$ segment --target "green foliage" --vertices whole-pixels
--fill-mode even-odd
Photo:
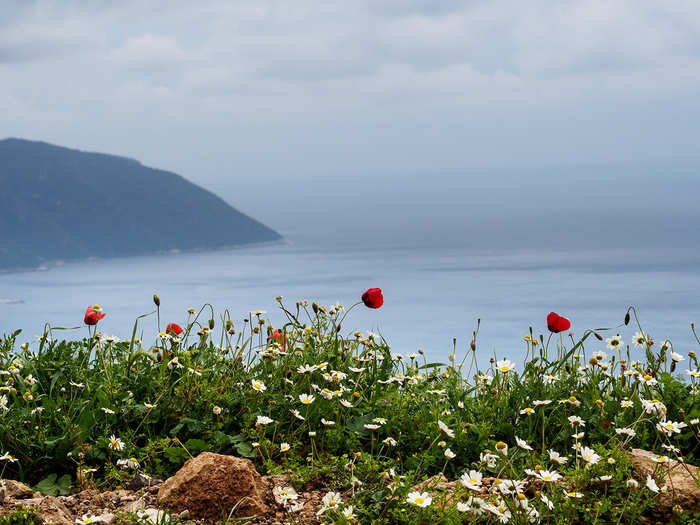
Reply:
[[[496,359],[481,366],[473,349],[451,353],[441,362],[428,362],[422,353],[398,356],[379,335],[338,332],[346,314],[343,308],[311,306],[298,302],[292,310],[282,307],[283,322],[276,328],[260,313],[252,314],[239,333],[227,321],[227,312],[218,323],[210,306],[190,315],[179,338],[163,334],[149,346],[136,339],[122,341],[92,332],[81,341],[55,341],[49,332],[35,346],[17,343],[18,332],[0,342],[0,367],[4,400],[0,438],[5,455],[4,476],[25,479],[44,494],[66,494],[72,486],[122,487],[137,469],[165,479],[202,451],[249,457],[262,474],[285,474],[296,491],[323,490],[341,492],[346,500],[323,513],[327,521],[389,523],[439,522],[458,523],[465,519],[493,521],[498,513],[510,513],[516,523],[530,520],[532,511],[552,523],[636,522],[654,503],[653,493],[643,487],[633,490],[627,484],[634,474],[626,453],[634,446],[698,464],[699,386],[672,374],[663,354],[652,345],[605,356],[589,331],[577,341],[560,336],[545,345],[530,338],[524,342],[525,363],[521,366]],[[483,496],[482,516],[472,508],[460,511],[455,503],[466,504],[477,494],[457,481],[452,499],[436,488],[431,503],[424,507],[410,501],[412,486],[441,474],[454,481],[470,471],[507,481]],[[557,484],[536,480],[543,469],[564,476]],[[682,424],[677,432],[660,428],[660,422]],[[550,457],[550,449],[569,459],[562,465]],[[699,366],[693,353],[686,356],[691,370]],[[663,485],[663,465],[654,475]],[[508,493],[512,479],[523,485]],[[284,339],[272,337],[275,329],[284,333]],[[585,457],[574,447],[587,447]],[[539,497],[545,494],[554,511]]]
[[[32,509],[25,507],[21,507],[14,511],[1,517],[0,518],[0,525],[35,525],[41,523],[38,516]]]

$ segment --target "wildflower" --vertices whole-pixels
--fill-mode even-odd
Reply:
[[[262,392],[266,390],[267,388],[263,382],[259,380],[253,379],[251,382],[252,387],[255,391]]]
[[[655,378],[648,374],[641,375],[641,373],[638,377],[639,381],[643,384],[651,386],[658,384],[658,382]]]
[[[455,435],[453,431],[444,423],[440,420],[438,420],[438,425],[441,431],[451,438],[454,438]]]
[[[552,401],[550,400],[535,400],[531,403],[536,406],[545,406],[551,404]]]
[[[314,395],[300,394],[299,397],[300,402],[307,405],[311,404],[315,399]]]
[[[318,511],[317,515],[319,515],[330,509],[336,509],[342,502],[342,498],[340,493],[334,492],[329,492],[322,498],[322,508]]]
[[[565,489],[564,492],[565,497],[570,498],[582,498],[584,495],[581,493],[573,491],[569,492],[568,493]]]
[[[551,311],[547,318],[547,324],[550,331],[554,333],[558,333],[569,329],[571,325],[570,321],[566,318],[561,316]]]
[[[121,441],[122,440],[114,435],[111,435],[109,439],[109,447],[114,450],[119,451],[123,450],[125,444]]]
[[[258,415],[256,421],[256,425],[260,425],[262,426],[270,424],[274,422],[274,420],[266,416],[264,416]]]
[[[681,422],[666,421],[664,422],[657,423],[656,428],[661,432],[665,433],[669,437],[673,435],[674,433],[679,434],[682,428],[687,427],[687,423]]]
[[[672,351],[671,353],[671,357],[672,361],[677,363],[684,360],[685,358],[680,354]]]
[[[8,452],[6,452],[0,456],[0,461],[7,461],[11,463],[16,462],[19,460],[15,458]]]
[[[346,507],[342,510],[342,512],[343,516],[347,519],[353,519],[356,517],[353,511],[353,506],[351,505]]]
[[[301,374],[307,373],[311,373],[317,369],[317,366],[313,365],[302,365],[304,366],[300,366],[297,368],[297,372]]]
[[[666,463],[670,461],[670,459],[666,456],[663,455],[653,456],[652,461],[653,461],[657,463]]]
[[[375,309],[380,308],[383,304],[384,301],[381,289],[379,288],[370,288],[364,292],[361,297],[362,301],[367,307]]]
[[[137,469],[141,466],[140,465],[137,459],[132,457],[131,458],[125,459],[121,459],[117,461],[117,466],[119,466],[127,468]]]
[[[549,510],[553,510],[554,506],[553,502],[546,496],[546,495],[542,494],[540,496],[540,500],[547,506]]]
[[[555,482],[559,480],[562,476],[556,471],[541,470],[538,472],[536,472],[535,476],[545,482]]]
[[[655,414],[663,420],[665,420],[667,410],[665,405],[657,399],[650,400],[640,399],[643,408],[646,413],[651,414]]]
[[[373,422],[378,424],[383,425],[387,423],[387,421],[385,418],[381,417],[378,417],[373,419]]]
[[[102,309],[99,305],[95,304],[95,305],[87,307],[86,312],[84,318],[84,323],[87,325],[93,326],[97,324],[99,320],[100,320],[106,316],[106,314],[102,313]]]
[[[498,458],[497,456],[487,451],[480,454],[480,462],[484,464],[489,468],[495,468],[497,464]]]
[[[406,501],[408,503],[410,503],[420,507],[427,507],[432,503],[432,499],[426,491],[422,493],[415,491],[408,493]]]
[[[531,407],[527,407],[523,409],[520,412],[521,415],[525,415],[530,416],[534,414],[534,409]]]
[[[485,374],[484,374],[476,376],[478,377],[476,378],[485,385],[487,385],[491,383],[493,379],[493,377],[489,375]]]
[[[397,441],[391,437],[387,437],[381,442],[384,443],[386,445],[394,447],[397,445]]]
[[[349,408],[353,407],[352,403],[344,399],[339,399],[339,401],[344,407]]]
[[[659,488],[655,481],[651,476],[651,475],[647,474],[646,483],[647,488],[652,491],[652,492],[657,493],[659,492]]]
[[[585,435],[585,432],[577,432],[579,433],[572,434],[571,437],[578,440],[578,439],[582,439]]]
[[[335,421],[331,420],[327,420],[323,418],[322,417],[321,422],[324,426],[331,426],[335,425]],[[366,424],[365,426],[367,426]]]
[[[626,483],[627,488],[631,489],[635,489],[638,488],[639,484],[635,479],[628,479]]]
[[[695,369],[690,369],[685,372],[693,378],[700,376],[700,372],[697,368]]]
[[[28,391],[23,394],[23,398],[27,401],[31,401],[34,399],[32,393]]]
[[[310,437],[315,437],[317,434],[317,432],[315,431],[309,431],[308,434]]]
[[[442,448],[445,448],[447,445],[446,441],[442,440],[438,442],[437,445]]]
[[[380,428],[380,425],[372,424],[364,424],[364,427],[370,430],[376,430]]]
[[[633,402],[630,400],[622,400],[620,404],[621,406],[621,408],[629,408],[633,406]]]
[[[107,414],[115,414],[115,411],[109,408],[101,407],[101,411],[102,410]]]
[[[635,348],[641,348],[646,346],[647,344],[647,337],[649,336],[645,336],[642,332],[636,332],[633,336],[632,338]]]
[[[78,525],[88,525],[96,523],[100,523],[104,521],[102,517],[93,515],[84,514],[81,519],[76,518],[75,523]]]
[[[548,452],[550,460],[551,461],[559,465],[563,465],[564,464],[568,461],[568,457],[564,456],[562,456],[557,452],[553,450],[549,449]]]
[[[483,475],[479,472],[474,470],[470,470],[469,473],[465,472],[460,478],[460,481],[463,486],[469,489],[477,491],[481,489]]]
[[[285,452],[289,450],[291,448],[289,444],[285,442],[284,442],[280,444],[280,450],[281,452]]]
[[[212,409],[213,414],[218,416],[221,415],[222,411],[222,408],[217,405],[214,405]]]
[[[532,447],[527,444],[526,441],[516,436],[515,435],[515,439],[518,447],[524,450],[526,450],[533,451]]]
[[[625,427],[627,428],[617,428],[616,427],[615,432],[619,435],[623,434],[633,438],[636,434],[636,432],[634,429]]]
[[[34,415],[38,413],[40,414],[40,413],[44,411],[44,407],[37,407],[32,410],[31,409],[31,414]]]
[[[502,441],[498,441],[495,445],[496,450],[504,456],[507,456],[508,452],[508,445]]]
[[[680,453],[680,449],[678,447],[671,445],[663,444],[660,446],[666,450],[667,450],[676,454],[678,454]]]
[[[304,416],[302,416],[298,410],[294,409],[290,409],[290,413],[296,418],[302,421],[305,420]]]
[[[514,369],[515,365],[514,363],[507,359],[505,359],[497,361],[496,366],[498,370],[502,373],[506,373]]]
[[[485,511],[485,502],[481,498],[475,497],[469,497],[467,502],[458,502],[456,507],[459,512],[470,512],[479,515],[483,515]]]
[[[446,448],[444,452],[444,456],[448,459],[453,459],[457,455],[453,453],[450,448]]]
[[[610,338],[605,339],[607,344],[606,347],[611,350],[615,350],[619,348],[623,345],[623,342],[618,333],[618,335],[615,336]]]
[[[486,507],[491,513],[495,515],[498,520],[502,523],[508,523],[513,515],[511,513],[502,501],[497,505],[491,504],[487,504]]]
[[[572,426],[576,425],[581,426],[585,426],[585,422],[579,416],[573,415],[568,417],[568,420]]]
[[[76,383],[70,380],[69,385],[78,388],[83,388],[84,386],[84,384],[82,383]]]
[[[588,465],[592,465],[598,463],[601,458],[595,451],[588,447],[583,446],[579,452],[581,456]]]

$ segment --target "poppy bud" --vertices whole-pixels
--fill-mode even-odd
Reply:
[[[604,340],[603,339],[602,335],[598,334],[600,333],[594,332],[595,337],[600,341]]]
[[[312,301],[312,309],[316,315],[319,311],[319,307],[318,304],[314,301],[313,303]]]
[[[625,325],[628,325],[630,321],[630,315],[628,310],[625,315],[624,322]]]
[[[213,318],[211,318],[208,323],[209,329],[213,329],[215,325],[215,322]]]
[[[156,306],[159,307],[160,305],[160,299],[158,295],[156,294],[153,295],[153,300]]]
[[[227,319],[226,324],[226,329],[229,330],[233,327],[233,323],[231,319]]]
[[[470,342],[470,347],[472,351],[475,351],[476,347],[476,343],[474,339],[473,338]]]

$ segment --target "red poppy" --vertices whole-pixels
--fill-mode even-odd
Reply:
[[[380,288],[371,288],[362,294],[362,300],[365,305],[370,308],[376,309],[382,306],[384,301],[381,290]]]
[[[84,319],[84,323],[91,326],[96,325],[98,321],[105,317],[106,314],[101,313],[102,311],[99,305],[93,305],[87,307]]]
[[[547,318],[547,324],[550,331],[554,333],[558,333],[569,329],[571,325],[570,321],[566,318],[561,316],[551,311]]]
[[[611,424],[610,420],[607,420],[607,419],[601,424],[602,428],[607,429]]]
[[[280,343],[283,350],[285,349],[284,333],[278,329],[274,329],[271,338]]]
[[[173,336],[177,336],[183,332],[183,329],[178,325],[174,323],[169,323],[166,327],[166,331],[165,329],[166,334]]]

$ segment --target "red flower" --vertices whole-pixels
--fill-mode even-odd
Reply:
[[[271,338],[277,341],[281,344],[282,350],[286,349],[285,348],[285,346],[284,333],[278,329],[274,329]]]
[[[362,300],[365,305],[370,308],[376,309],[382,306],[384,301],[381,290],[380,288],[369,288],[362,296]]]
[[[106,314],[101,313],[102,311],[99,305],[92,305],[87,307],[84,319],[84,324],[93,326],[97,324],[99,320],[105,317]]]
[[[178,325],[174,323],[169,323],[166,327],[166,331],[165,329],[166,334],[173,336],[177,336],[183,332],[183,329]]]
[[[611,424],[610,420],[608,420],[606,419],[602,424],[602,428],[605,429],[607,429]]]
[[[569,329],[571,325],[570,321],[566,318],[561,316],[551,311],[547,318],[547,324],[550,331],[554,333],[558,333]]]

